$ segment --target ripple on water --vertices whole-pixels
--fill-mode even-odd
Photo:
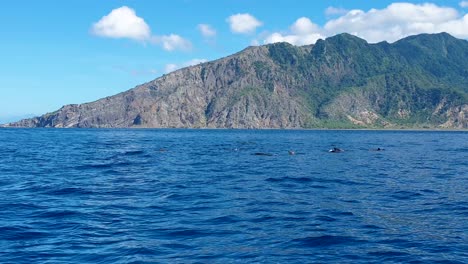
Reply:
[[[412,191],[401,190],[401,191],[394,192],[391,196],[392,198],[400,200],[406,200],[415,199],[421,196],[422,196],[422,194],[418,192]]]
[[[0,236],[2,240],[9,241],[25,241],[41,239],[46,238],[52,236],[49,232],[40,231],[34,230],[36,229],[30,226],[25,226],[19,225],[21,226],[4,226],[0,227]]]
[[[356,238],[348,236],[323,235],[319,236],[313,236],[296,239],[292,240],[289,247],[328,247],[340,245],[350,244],[363,243],[364,241],[357,240]]]
[[[48,195],[57,196],[66,196],[85,195],[89,195],[94,193],[84,188],[70,187],[66,187],[64,188],[58,188],[44,192],[44,194]]]
[[[0,130],[0,263],[317,263],[468,263],[466,252],[468,204],[466,155],[468,148],[468,133],[459,133],[382,131],[186,130],[52,130]],[[334,144],[347,150],[339,155],[331,155],[325,151]],[[378,146],[386,150],[378,153],[369,150]],[[296,156],[288,155],[288,150],[295,150]]]

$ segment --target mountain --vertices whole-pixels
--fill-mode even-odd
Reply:
[[[317,42],[313,45],[297,47],[286,43],[280,43],[248,48],[231,56],[176,71],[122,93],[90,103],[67,105],[56,111],[45,115],[4,125],[10,127],[70,127],[93,128],[148,127],[192,128],[441,128],[468,128],[468,42],[453,37],[446,33],[411,36],[391,44],[385,42],[370,44],[364,40],[348,34],[340,34]]]

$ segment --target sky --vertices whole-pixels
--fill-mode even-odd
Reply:
[[[140,0],[109,0],[103,1],[91,0],[69,1],[43,0],[2,1],[0,20],[0,123],[54,111],[67,104],[85,103],[122,92],[159,77],[176,69],[224,57],[242,50],[249,46],[285,41],[295,45],[314,44],[316,40],[345,32],[356,35],[372,43],[383,41],[393,42],[406,36],[422,33],[447,32],[461,39],[468,39],[468,1],[450,0],[415,1],[359,0]]]

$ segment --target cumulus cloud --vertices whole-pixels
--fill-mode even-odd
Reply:
[[[459,3],[460,7],[464,8],[468,8],[468,1],[462,1]]]
[[[319,39],[324,38],[322,35],[318,34],[309,34],[304,36],[296,35],[283,35],[280,33],[274,33],[270,35],[264,40],[265,45],[266,44],[281,42],[287,42],[291,44],[300,46],[305,45],[313,44]]]
[[[197,65],[208,61],[205,59],[198,59],[196,58],[189,61],[187,61],[181,64],[167,64],[164,69],[165,73],[169,73],[181,68]]]
[[[324,28],[327,32],[332,33],[348,32],[364,38],[371,42],[376,42],[384,40],[392,42],[409,35],[424,33],[435,33],[445,31],[452,33],[463,31],[459,27],[464,25],[463,20],[456,9],[447,7],[440,7],[434,4],[427,3],[425,4],[400,3],[394,3],[383,9],[372,9],[367,12],[360,10],[352,10],[343,16],[327,22]],[[452,29],[447,25],[454,26]],[[465,31],[468,33],[468,26]],[[461,34],[454,34],[459,36]]]
[[[324,37],[319,26],[315,24],[309,19],[305,17],[300,17],[302,18],[297,19],[295,23],[290,27],[290,31],[284,34],[282,33],[276,32],[269,35],[265,38],[264,43],[266,44],[280,42],[286,42],[290,43],[294,45],[306,45],[315,43],[319,39]]]
[[[164,50],[171,51],[178,50],[182,50],[186,51],[191,50],[192,46],[191,42],[178,35],[174,34],[170,34],[170,35],[157,36],[153,36],[151,39],[151,43],[158,44],[162,46]]]
[[[92,25],[91,31],[94,35],[103,37],[116,38],[127,38],[136,40],[141,41],[148,39],[151,35],[150,27],[146,23],[143,19],[137,16],[135,11],[127,6],[124,6],[113,10],[107,15],[103,17],[97,22]]]
[[[192,45],[190,41],[176,34],[164,35],[152,35],[150,28],[143,18],[137,16],[135,10],[126,6],[124,6],[113,10],[107,15],[103,17],[97,22],[92,25],[91,29],[91,33],[97,36],[112,38],[128,38],[146,43],[148,42],[153,44],[160,45],[167,51],[182,50],[186,51],[191,49]]]
[[[300,17],[302,18],[297,19],[295,23],[291,26],[291,30],[294,34],[301,35],[305,35],[318,32],[320,28],[309,19],[305,17]]]
[[[216,31],[211,25],[207,24],[199,24],[197,27],[197,28],[204,37],[212,37],[216,36],[217,32]]]
[[[250,34],[255,32],[256,28],[257,28],[263,25],[264,24],[253,16],[247,13],[243,13],[245,14],[239,14],[233,15],[228,18],[227,19],[228,24],[229,23],[231,31],[234,33],[243,34]]]
[[[325,11],[325,15],[328,16],[342,15],[347,13],[348,11],[348,10],[343,8],[330,6]]]
[[[330,20],[322,27],[315,25],[307,18],[301,18],[296,21],[286,33],[282,32],[276,32],[269,35],[264,38],[264,43],[271,43],[284,41],[296,45],[314,44],[317,39],[345,32],[350,33],[365,39],[369,42],[373,43],[383,41],[393,42],[407,36],[423,33],[433,33],[446,32],[460,38],[468,38],[468,14],[463,16],[454,8],[444,7],[429,3],[422,4],[404,3],[394,3],[382,9],[372,9],[365,11],[357,9],[348,11],[343,15]]]

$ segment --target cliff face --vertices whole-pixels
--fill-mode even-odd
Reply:
[[[6,125],[12,127],[149,127],[196,128],[248,128],[379,127],[425,127],[468,128],[468,41],[453,38],[446,33],[431,35],[420,35],[407,38],[392,44],[385,43],[369,44],[363,40],[347,34],[343,34],[319,41],[314,45],[297,47],[284,43],[248,48],[241,52],[222,59],[179,70],[125,92],[90,103],[64,106],[56,112]]]

